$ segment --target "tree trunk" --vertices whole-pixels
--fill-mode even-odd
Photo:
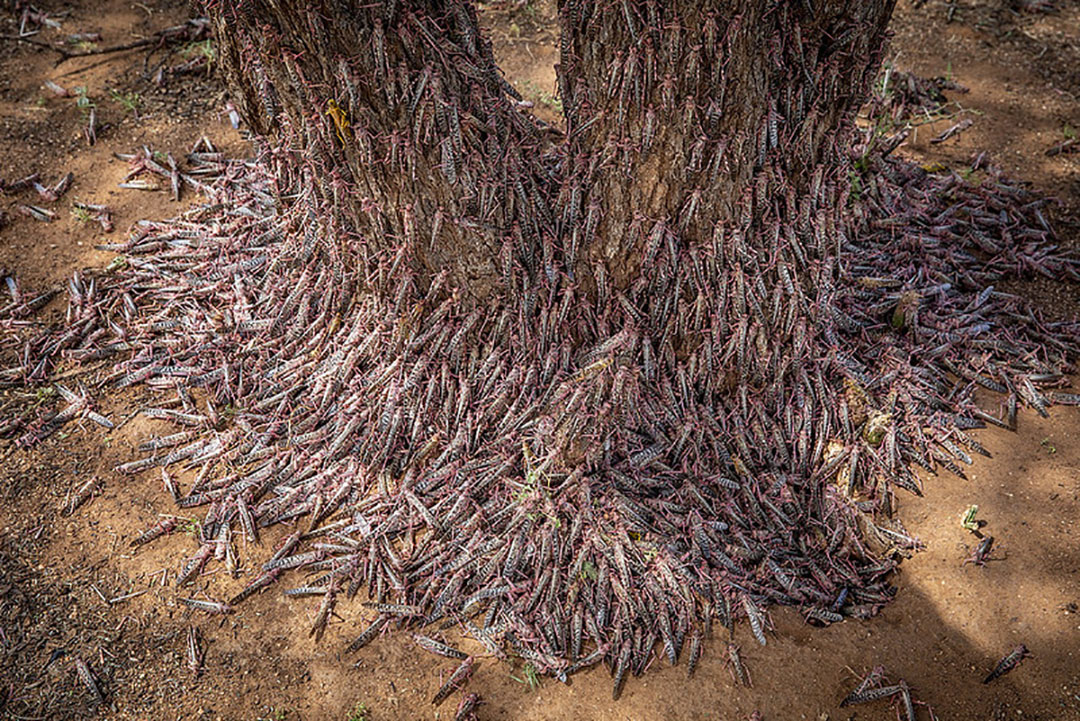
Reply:
[[[615,375],[644,383],[647,396],[665,378],[681,387],[680,416],[696,404],[711,407],[721,392],[736,398],[758,393],[770,419],[812,384],[813,364],[804,362],[822,333],[836,346],[833,330],[836,249],[843,240],[852,118],[879,63],[893,1],[775,4],[747,2],[563,4],[559,80],[569,140],[554,148],[539,124],[516,107],[468,3],[320,4],[246,1],[206,7],[217,25],[226,75],[254,132],[288,147],[288,170],[302,167],[336,227],[323,231],[331,257],[347,252],[382,293],[396,295],[395,317],[404,313],[403,304],[442,299],[429,288],[436,276],[442,293],[470,298],[454,308],[520,309],[519,322],[538,326],[537,357],[568,347],[583,368],[616,350],[626,360]],[[746,464],[775,468],[793,464],[802,474],[821,461],[824,439],[792,458],[775,444],[779,435],[798,434],[800,424],[756,426],[739,452]],[[614,426],[634,421],[635,396],[620,382]]]
[[[504,277],[504,247],[516,242],[518,252],[532,252],[543,234],[550,245],[552,229],[544,229],[552,168],[543,156],[544,138],[539,125],[516,107],[515,94],[496,69],[488,41],[481,36],[474,5],[456,0],[429,3],[245,2],[206,5],[216,24],[223,66],[245,119],[258,136],[288,142],[290,168],[303,167],[319,198],[335,215],[338,227],[328,230],[340,246],[364,247],[363,264],[377,276],[385,258],[405,257],[404,270],[416,274],[418,284],[426,287],[434,275],[445,272],[448,288],[476,299],[486,298]],[[380,277],[385,291],[390,280]]]
[[[235,4],[206,4],[216,23],[224,68],[246,120],[258,136],[284,138],[310,170],[321,194],[343,213],[342,229],[376,251],[405,248],[414,268],[429,274],[448,269],[451,288],[484,298],[498,281],[513,284],[505,267],[511,254],[530,276],[542,266],[550,279],[562,271],[591,287],[591,266],[600,260],[617,288],[629,287],[643,260],[653,261],[673,235],[676,249],[696,248],[712,240],[719,225],[735,227],[753,215],[760,225],[779,215],[800,218],[796,202],[813,194],[814,210],[833,207],[826,192],[840,184],[832,177],[846,160],[846,132],[878,64],[893,1],[786,4],[739,2],[685,3],[621,2],[614,6],[584,2],[563,4],[559,85],[571,137],[565,150],[548,147],[541,127],[515,105],[516,92],[501,78],[471,4],[455,1],[409,4],[300,3],[245,0]]]
[[[378,563],[356,572],[377,600],[422,605],[429,619],[440,615],[439,593],[498,592],[499,580],[533,579],[533,600],[493,604],[517,626],[505,639],[543,670],[560,673],[581,657],[581,626],[617,672],[617,690],[632,658],[635,672],[659,633],[673,661],[686,633],[698,638],[714,612],[730,620],[734,598],[760,633],[762,603],[828,603],[831,589],[857,581],[867,603],[888,599],[882,564],[859,542],[854,510],[835,511],[819,476],[810,482],[842,427],[833,408],[844,403],[833,381],[842,370],[835,324],[836,255],[850,221],[845,213],[852,118],[878,65],[893,0],[769,4],[756,2],[567,2],[561,7],[562,51],[558,76],[569,136],[563,144],[519,108],[496,68],[472,6],[459,0],[376,3],[241,0],[209,4],[227,77],[249,126],[272,145],[280,185],[294,200],[290,215],[307,239],[290,264],[322,263],[318,289],[327,271],[361,281],[314,321],[314,305],[300,324],[338,322],[325,336],[336,351],[329,359],[279,359],[289,369],[255,395],[267,404],[284,392],[303,402],[286,423],[325,431],[303,454],[321,470],[353,479],[379,477],[377,497],[389,499],[379,537],[401,542],[400,519],[417,515],[437,536],[468,517],[470,535],[433,543],[436,555],[456,549],[442,572],[396,583]],[[767,537],[818,573],[816,588],[793,588],[760,539]],[[293,313],[315,274],[304,270],[278,318]],[[822,569],[811,556],[827,547],[857,570]],[[554,632],[530,614],[542,599],[559,620]],[[349,480],[354,503],[372,491],[368,481]],[[372,554],[390,550],[369,539]]]
[[[766,3],[762,2],[563,4],[561,90],[568,119],[572,168],[566,177],[568,194],[597,209],[601,219],[586,241],[592,261],[602,259],[627,282],[664,254],[669,238],[674,242],[669,259],[712,243],[711,252],[723,254],[724,238],[735,231],[742,235],[733,247],[778,256],[792,267],[830,255],[811,234],[811,223],[836,209],[845,183],[852,121],[878,68],[893,0],[865,2]],[[798,241],[786,241],[792,231]]]

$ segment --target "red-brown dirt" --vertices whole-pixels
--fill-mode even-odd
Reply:
[[[255,597],[223,620],[185,613],[169,580],[196,544],[182,531],[134,553],[128,541],[172,508],[155,474],[131,478],[112,472],[157,425],[136,417],[112,432],[69,427],[29,453],[2,442],[0,475],[0,718],[23,719],[448,719],[458,696],[435,709],[429,699],[454,666],[420,650],[404,635],[386,636],[353,656],[342,652],[366,621],[360,602],[343,602],[320,644],[306,636],[315,603],[282,597],[279,587]],[[724,637],[708,645],[695,679],[661,661],[612,703],[608,675],[599,667],[564,686],[548,679],[535,691],[514,679],[521,673],[489,658],[481,662],[468,688],[484,696],[480,719],[744,719],[757,710],[766,719],[891,719],[895,713],[885,702],[841,709],[838,704],[867,669],[881,663],[941,719],[1080,719],[1080,408],[1054,408],[1050,419],[1022,412],[1018,433],[984,430],[977,437],[995,456],[977,461],[967,481],[952,476],[924,477],[926,496],[904,496],[899,514],[927,548],[902,564],[897,599],[876,618],[814,629],[791,610],[772,610],[775,630],[760,648],[745,627],[736,632],[754,687],[737,686],[723,659]],[[127,165],[112,155],[142,146],[183,152],[204,134],[232,155],[247,149],[222,113],[225,94],[214,76],[184,76],[158,88],[145,81],[141,51],[55,63],[57,55],[22,43],[0,40],[0,178],[11,180],[35,172],[54,181],[71,170],[75,185],[54,208],[58,221],[40,224],[15,212],[19,198],[0,196],[8,221],[0,229],[0,266],[31,288],[60,284],[76,269],[107,266],[115,254],[93,250],[107,236],[69,214],[73,198],[113,207],[117,239],[137,219],[174,216],[191,198],[175,204],[167,193],[118,189]],[[894,66],[925,76],[947,75],[971,92],[950,95],[976,123],[957,138],[938,145],[927,142],[955,120],[921,126],[901,152],[921,163],[961,167],[982,150],[1008,173],[1061,200],[1055,216],[1062,242],[1080,246],[1080,152],[1047,157],[1046,150],[1080,128],[1080,2],[1059,2],[1050,14],[1016,12],[999,0],[958,3],[951,23],[946,2],[902,3],[894,19]],[[549,123],[560,118],[554,79],[557,41],[552,2],[488,4],[485,19],[507,75]],[[34,38],[56,43],[72,32],[101,32],[103,46],[135,40],[188,17],[183,2],[71,1],[61,30],[46,30]],[[1054,315],[1080,314],[1080,288],[1039,281],[1014,284]],[[91,147],[82,133],[87,118],[72,98],[54,98],[41,84],[50,79],[68,88],[84,86],[106,128]],[[971,503],[998,543],[987,566],[961,565],[977,541],[958,521]],[[1019,669],[989,686],[980,682],[1001,656],[1021,642],[1033,652]],[[103,412],[120,422],[153,395],[141,390],[104,396]],[[98,709],[74,675],[73,655],[84,657],[100,680],[108,702]],[[205,672],[196,679],[185,666],[185,633],[196,625],[206,646]],[[64,512],[70,495],[94,474],[104,481],[102,493],[69,516]],[[0,390],[4,415],[46,400],[30,389]],[[215,573],[198,580],[212,598],[227,597],[246,581]],[[108,89],[141,94],[135,113],[110,98]],[[2,12],[0,34],[18,33],[18,17]],[[264,549],[239,549],[248,569],[266,555]],[[44,668],[56,648],[69,654]]]

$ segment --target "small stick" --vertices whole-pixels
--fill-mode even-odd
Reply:
[[[97,587],[93,584],[89,585],[101,599],[103,603],[107,605],[110,603]]]
[[[146,589],[139,591],[120,596],[109,600],[109,603],[112,604],[118,603],[131,598],[139,596],[146,593],[148,591]]]

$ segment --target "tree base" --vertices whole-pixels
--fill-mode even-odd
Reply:
[[[672,664],[687,650],[691,674],[714,619],[729,627],[743,615],[764,645],[769,603],[800,606],[816,624],[872,615],[893,596],[887,577],[903,554],[919,546],[891,516],[893,487],[921,492],[909,464],[958,472],[982,446],[964,432],[991,422],[1012,427],[1021,402],[1043,413],[1052,402],[1077,403],[1080,396],[1041,390],[1064,383],[1068,360],[1080,354],[1080,324],[1044,321],[1018,296],[994,290],[991,284],[1018,272],[1076,278],[1077,263],[1052,251],[1040,200],[992,172],[980,186],[871,153],[845,226],[834,234],[847,261],[831,306],[806,305],[795,322],[807,328],[773,390],[726,378],[724,368],[743,363],[731,338],[712,333],[715,369],[688,368],[689,347],[663,359],[625,295],[601,327],[579,324],[573,295],[501,297],[483,311],[468,309],[437,280],[421,294],[391,258],[383,278],[361,278],[364,250],[328,240],[332,210],[319,205],[288,157],[265,153],[256,163],[192,159],[223,171],[210,190],[210,204],[163,223],[145,223],[120,250],[127,261],[88,284],[75,280],[67,325],[32,341],[22,366],[27,381],[43,380],[61,356],[81,362],[118,355],[115,383],[177,391],[177,400],[145,414],[178,422],[183,433],[143,444],[152,454],[117,469],[181,468],[179,508],[208,507],[198,549],[177,586],[194,577],[213,553],[230,560],[232,534],[285,523],[295,531],[234,603],[293,568],[317,574],[304,585],[326,590],[314,632],[320,633],[336,598],[366,589],[364,645],[391,621],[409,627],[458,622],[497,657],[512,651],[541,672],[562,678],[603,659],[614,670],[616,698],[627,674],[643,672],[658,641]],[[69,411],[26,430],[20,441],[28,446],[90,407],[78,399]],[[1006,394],[1005,418],[980,410],[974,396],[979,386]]]

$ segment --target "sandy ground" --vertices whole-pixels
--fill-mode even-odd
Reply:
[[[333,719],[342,721],[452,718],[458,695],[436,709],[429,700],[453,665],[419,650],[403,635],[391,635],[348,657],[343,650],[368,620],[359,602],[343,603],[319,644],[305,635],[316,604],[282,597],[279,586],[248,601],[224,620],[184,613],[171,582],[180,561],[197,547],[182,531],[133,554],[128,541],[173,508],[156,476],[127,478],[112,471],[156,425],[134,419],[113,432],[68,428],[31,452],[0,449],[0,719]],[[897,712],[886,703],[840,709],[839,702],[868,668],[880,664],[913,687],[920,719],[1080,719],[1080,408],[1057,408],[1049,420],[1022,412],[1018,434],[988,429],[977,436],[995,457],[978,460],[965,481],[951,476],[925,477],[926,496],[902,498],[901,517],[926,548],[901,566],[898,598],[876,618],[815,629],[791,610],[775,610],[767,647],[758,646],[745,627],[736,632],[754,687],[739,687],[724,659],[725,638],[712,639],[694,680],[660,660],[612,703],[609,678],[601,667],[575,678],[569,687],[547,679],[535,690],[518,681],[520,671],[486,658],[468,687],[484,696],[480,719],[744,719],[756,711],[772,719],[892,719]],[[21,198],[0,196],[0,265],[29,288],[55,286],[77,269],[104,266],[115,256],[92,246],[121,237],[139,219],[168,217],[185,208],[164,193],[119,189],[126,165],[112,156],[142,146],[183,153],[204,135],[233,154],[245,153],[245,144],[222,114],[225,98],[214,76],[177,76],[160,88],[145,80],[142,51],[56,63],[54,53],[0,40],[0,178],[11,180],[35,171],[52,182],[71,170],[75,185],[54,208],[57,222],[38,224],[14,211]],[[976,123],[956,140],[930,145],[949,121],[923,126],[901,152],[924,163],[960,166],[981,150],[1012,175],[1061,200],[1055,215],[1062,243],[1080,246],[1080,153],[1047,156],[1045,151],[1080,126],[1080,2],[1059,2],[1053,14],[1016,14],[997,1],[957,3],[951,24],[946,3],[900,1],[891,56],[896,68],[951,78],[970,92],[951,95]],[[552,7],[546,1],[487,6],[485,18],[506,74],[547,122],[559,122],[554,73],[557,39]],[[61,30],[46,30],[37,38],[59,43],[70,32],[101,32],[103,46],[135,40],[187,18],[183,2],[78,1],[40,6],[69,13]],[[1080,313],[1080,288],[1035,281],[1015,285],[1056,315]],[[959,515],[973,503],[996,541],[993,560],[984,567],[962,564],[978,539],[960,527]],[[83,134],[87,116],[72,98],[56,98],[41,86],[49,78],[67,88],[85,87],[103,126],[93,147]],[[69,214],[74,199],[111,205],[117,229],[112,235]],[[989,686],[980,682],[1001,656],[1021,642],[1033,653],[1018,670]],[[107,396],[103,411],[120,421],[147,401],[150,390]],[[83,657],[98,677],[108,700],[98,707],[75,678],[73,656]],[[197,627],[206,649],[205,670],[197,679],[185,666],[187,627]],[[101,494],[69,516],[64,512],[71,494],[94,474],[104,482]],[[213,598],[228,596],[250,579],[207,574],[198,583]],[[0,413],[7,414],[42,401],[33,392],[0,389]],[[240,550],[248,570],[268,553],[265,547]],[[137,108],[127,110],[109,94],[139,92]],[[0,10],[0,35],[17,32],[17,19]],[[178,64],[198,49],[188,48],[169,59]],[[57,648],[68,654],[44,668]]]

